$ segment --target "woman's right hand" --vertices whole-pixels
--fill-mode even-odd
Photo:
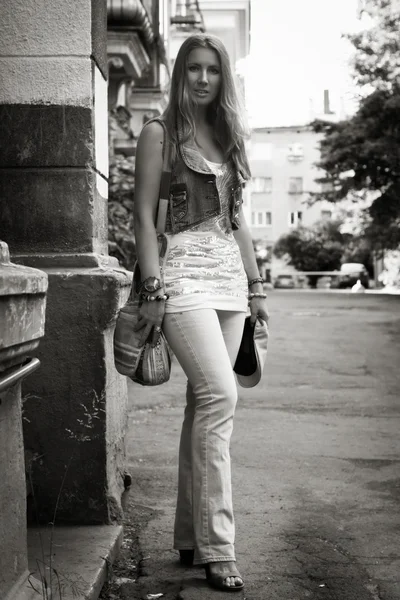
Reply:
[[[165,300],[159,301],[158,300],[150,301],[144,300],[139,311],[139,318],[135,328],[136,331],[143,329],[140,341],[140,345],[144,345],[149,337],[152,329],[154,328],[151,343],[156,345],[160,336],[161,328],[165,312]],[[157,294],[152,294],[153,296],[157,296]]]

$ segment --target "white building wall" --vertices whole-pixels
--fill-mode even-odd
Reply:
[[[320,137],[307,127],[278,127],[253,130],[250,151],[250,164],[253,178],[253,182],[250,200],[251,206],[249,211],[250,217],[249,225],[254,239],[264,239],[267,243],[272,244],[276,242],[280,236],[287,233],[300,222],[306,226],[311,225],[323,217],[325,211],[332,211],[332,206],[328,203],[318,203],[310,208],[307,204],[309,193],[319,191],[321,187],[314,180],[323,173],[317,169],[315,164],[319,159],[319,153],[318,144]],[[260,184],[257,178],[271,178],[270,188],[269,192],[257,192],[253,189]],[[302,178],[302,193],[289,193],[291,178]],[[260,226],[255,225],[250,213],[271,213],[269,217],[263,219],[264,225]],[[291,225],[290,213],[294,213],[294,221]],[[265,223],[270,218],[270,224]]]
[[[200,7],[203,15],[206,28],[206,32],[216,35],[222,40],[228,51],[234,71],[237,63],[248,55],[249,51],[250,37],[250,0],[200,0]]]

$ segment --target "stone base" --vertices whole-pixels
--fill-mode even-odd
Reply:
[[[44,596],[40,593],[41,587],[41,583],[27,571],[26,571],[9,592],[4,600],[41,600]]]
[[[49,278],[45,335],[37,352],[42,367],[24,383],[22,390],[24,405],[24,438],[29,478],[32,482],[32,493],[28,500],[29,523],[45,523],[53,522],[55,510],[58,524],[106,524],[120,520],[122,516],[120,500],[124,489],[125,461],[124,439],[127,419],[126,404],[127,400],[126,379],[118,374],[114,366],[113,351],[113,334],[115,321],[119,308],[129,294],[130,274],[126,271],[103,266],[96,268],[46,268]]]
[[[40,573],[46,572],[47,581],[50,582],[50,563],[52,568],[51,583],[54,599],[59,598],[58,589],[60,584],[62,592],[61,596],[63,600],[75,600],[80,597],[89,600],[96,600],[107,578],[109,565],[113,563],[118,553],[123,537],[123,526],[92,526],[90,527],[55,527],[53,531],[49,528],[28,528],[28,549],[29,571],[36,580],[40,580]],[[40,600],[42,596],[36,595],[26,596],[22,595],[9,598],[12,600]],[[57,571],[58,579],[53,571]]]

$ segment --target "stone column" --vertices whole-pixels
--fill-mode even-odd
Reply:
[[[34,353],[44,332],[47,276],[41,271],[10,263],[8,248],[4,242],[0,242],[0,483],[0,537],[1,541],[0,554],[0,598],[8,600],[28,600],[37,596],[28,582],[25,469],[22,424],[21,382],[23,377],[32,372],[40,365],[37,359],[26,359],[29,354]],[[32,579],[31,583],[40,589],[40,583]]]
[[[112,350],[113,327],[118,309],[125,300],[130,282],[127,272],[119,268],[116,260],[107,256],[107,203],[108,181],[106,20],[106,0],[3,0],[0,4],[1,37],[0,42],[0,122],[2,142],[0,152],[0,237],[7,241],[14,262],[44,270],[49,278],[47,305],[46,334],[37,354],[41,362],[41,370],[30,377],[23,389],[26,420],[24,424],[25,447],[31,467],[37,517],[43,522],[53,521],[55,506],[57,522],[84,523],[109,523],[120,516],[120,499],[123,486],[127,390],[125,381],[114,369]]]

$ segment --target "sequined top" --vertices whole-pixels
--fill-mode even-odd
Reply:
[[[166,304],[166,313],[204,308],[212,308],[218,310],[247,311],[247,279],[238,245],[233,235],[229,214],[230,198],[229,178],[230,179],[229,165],[214,163],[203,159],[215,176],[222,209],[220,214],[181,233],[169,234],[170,248],[164,272],[165,288],[170,297]]]

